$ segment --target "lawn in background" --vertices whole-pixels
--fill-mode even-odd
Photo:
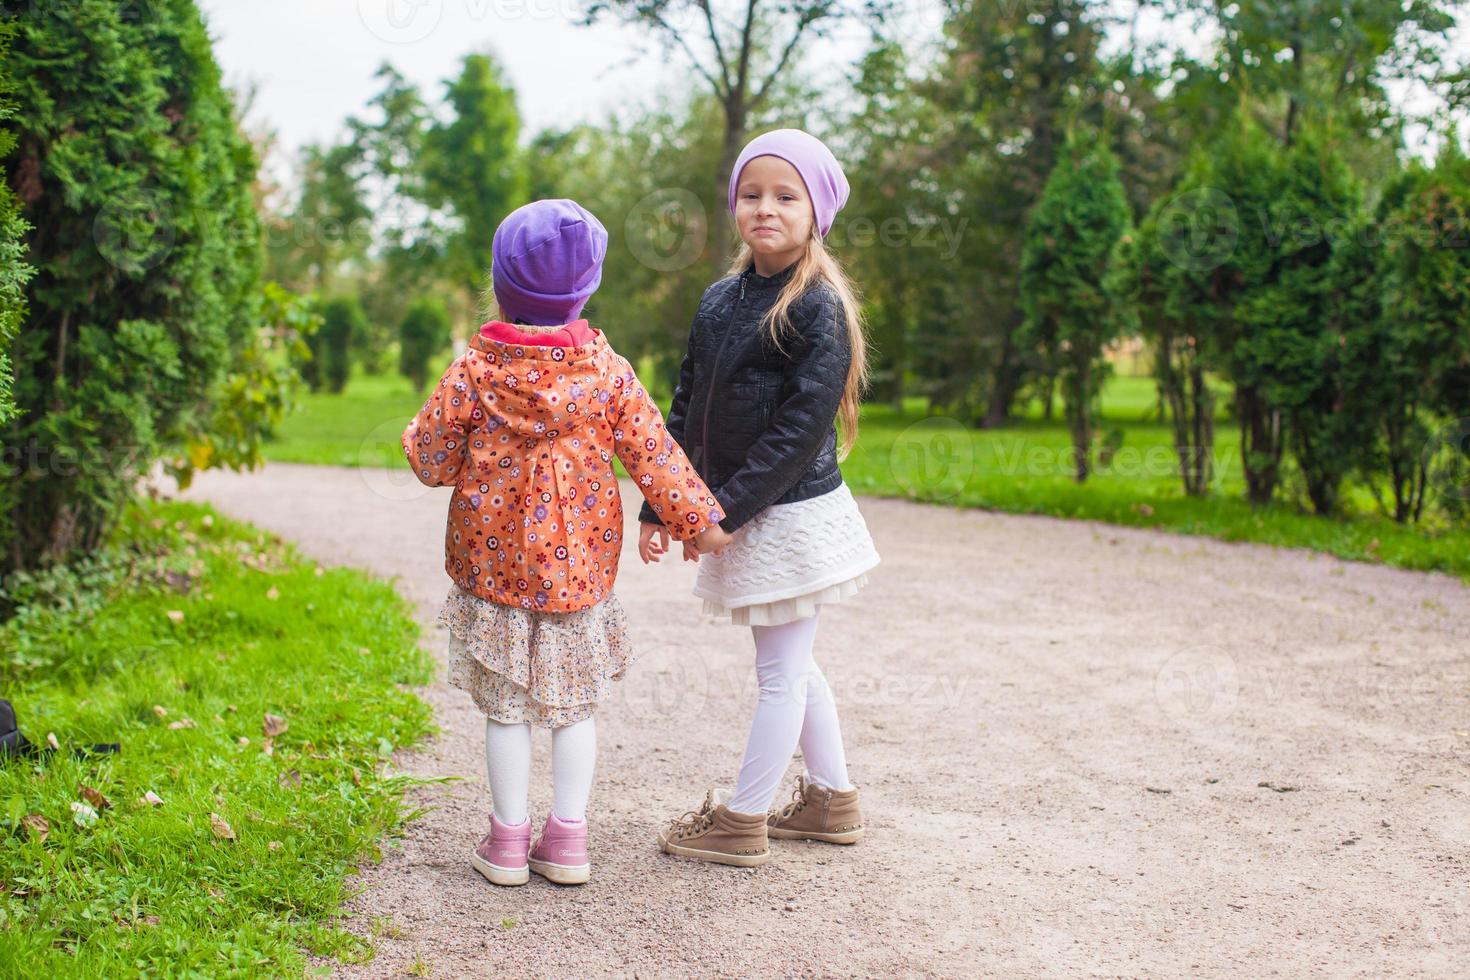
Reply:
[[[1099,437],[1117,429],[1122,439],[1108,463],[1098,463],[1086,484],[1078,485],[1071,477],[1070,440],[1058,400],[1052,421],[1045,421],[1038,400],[1020,406],[1014,424],[1001,429],[974,429],[942,416],[926,416],[924,398],[906,399],[902,413],[890,405],[865,405],[859,443],[841,468],[854,492],[969,507],[1087,519],[1322,551],[1342,557],[1410,568],[1444,570],[1470,579],[1470,529],[1437,526],[1432,519],[1419,526],[1404,526],[1387,519],[1364,487],[1349,483],[1344,493],[1346,517],[1322,518],[1291,502],[1256,509],[1245,503],[1237,427],[1228,417],[1228,390],[1222,388],[1217,403],[1214,494],[1203,500],[1184,497],[1176,468],[1172,429],[1159,421],[1156,386],[1150,377],[1112,377],[1103,394]],[[356,466],[404,466],[398,438],[433,386],[416,393],[404,378],[355,374],[342,395],[309,395],[303,411],[290,417],[264,453],[271,460]],[[1294,479],[1288,474],[1285,491],[1291,493]],[[658,400],[666,409],[669,398],[665,391]],[[655,375],[640,365],[641,378]]]
[[[96,558],[34,582],[14,578],[6,590],[23,601],[19,614],[0,626],[0,684],[28,738],[60,747],[48,760],[11,759],[0,764],[0,799],[6,828],[0,851],[0,974],[21,977],[101,977],[131,975],[303,975],[307,951],[352,962],[371,958],[371,942],[340,929],[338,918],[358,861],[378,853],[378,841],[413,817],[401,805],[408,780],[385,773],[383,763],[397,746],[412,744],[431,731],[431,708],[403,686],[427,684],[433,671],[408,606],[389,586],[355,570],[318,567],[272,536],[200,506],[174,502],[141,505]],[[73,747],[117,741],[120,752],[76,758]]]

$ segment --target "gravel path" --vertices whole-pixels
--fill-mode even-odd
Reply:
[[[655,830],[701,799],[706,783],[733,780],[754,698],[753,646],[747,629],[705,622],[690,591],[696,566],[672,559],[645,568],[636,558],[636,508],[630,506],[619,589],[642,657],[599,716],[599,774],[591,802],[593,879],[587,887],[495,889],[464,860],[488,823],[481,718],[464,694],[440,682],[426,689],[446,734],[396,763],[411,774],[456,778],[415,794],[431,811],[361,875],[366,890],[352,902],[354,932],[382,932],[375,961],[336,976],[393,976],[426,963],[434,976],[942,975],[1464,976],[1470,942],[1470,588],[1456,580],[1284,550],[1069,521],[860,499],[883,562],[858,602],[824,609],[816,652],[838,696],[854,780],[862,789],[870,836],[854,848],[779,842],[767,867],[745,871],[672,859],[656,852]],[[204,473],[186,495],[291,538],[313,557],[396,577],[443,656],[434,614],[448,587],[440,545],[449,492],[420,488],[407,473],[273,464],[257,474]],[[536,733],[532,813],[549,807],[549,737]]]

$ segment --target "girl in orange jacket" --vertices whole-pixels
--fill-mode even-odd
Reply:
[[[588,880],[585,813],[595,762],[594,711],[634,659],[624,612],[613,590],[623,538],[623,513],[612,459],[615,454],[674,538],[713,551],[730,539],[717,525],[725,514],[665,425],[661,413],[628,364],[579,313],[599,282],[607,235],[596,218],[571,201],[538,201],[513,212],[496,231],[492,272],[494,294],[503,318],[486,323],[452,364],[402,436],[403,449],[421,483],[454,487],[447,516],[445,569],[454,583],[438,618],[450,633],[449,681],[468,692],[486,716],[487,767],[493,800],[491,829],[471,856],[471,863],[494,884],[523,884],[532,871],[566,885]],[[552,728],[554,804],[533,847],[528,809],[531,724]]]

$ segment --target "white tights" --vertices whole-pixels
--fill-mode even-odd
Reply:
[[[799,743],[809,781],[840,791],[850,788],[838,717],[831,690],[811,655],[818,617],[814,616],[775,626],[751,626],[755,642],[759,698],[736,786],[727,808],[742,813],[766,813]]]
[[[486,747],[487,769],[495,816],[504,824],[519,825],[527,819],[531,749],[531,733],[529,724],[505,724],[486,718]],[[553,813],[560,819],[574,822],[584,819],[593,780],[596,755],[596,733],[594,716],[580,722],[552,730]]]

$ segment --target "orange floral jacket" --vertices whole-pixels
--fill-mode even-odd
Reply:
[[[602,333],[580,320],[552,334],[527,334],[499,320],[486,324],[448,368],[433,393],[402,434],[402,447],[421,484],[453,487],[446,532],[446,571],[461,589],[493,601],[545,612],[570,612],[592,607],[611,593],[616,577],[624,528],[619,488],[611,462],[614,452],[674,538],[686,541],[724,518],[715,498],[666,428],[661,413],[625,359],[611,348]]]

